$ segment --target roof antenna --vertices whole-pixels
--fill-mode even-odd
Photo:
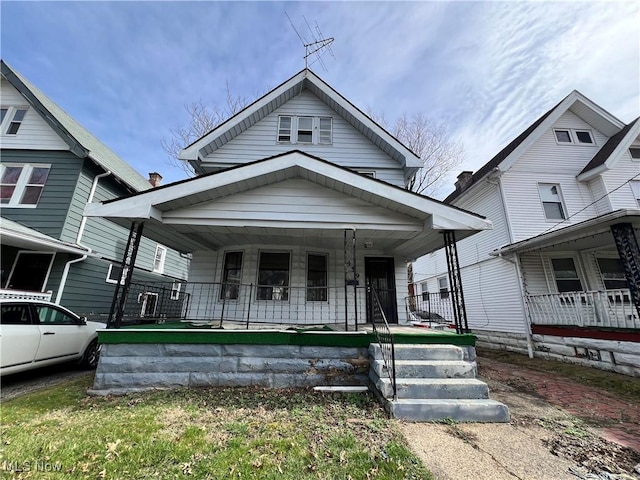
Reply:
[[[292,21],[287,12],[285,10],[285,13],[293,29],[296,33],[305,48],[305,69],[317,62],[319,62],[325,72],[327,72],[327,69],[322,59],[323,54],[328,51],[333,58],[336,59],[330,45],[334,41],[334,37],[324,38],[316,21],[315,24],[315,34],[304,15],[303,17],[311,35],[313,41],[309,42],[298,31]],[[315,59],[309,63],[309,57],[314,56],[315,54]]]

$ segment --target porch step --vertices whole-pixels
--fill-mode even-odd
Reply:
[[[395,357],[396,361],[401,360],[464,360],[464,352],[462,348],[454,345],[422,345],[400,344],[395,346]],[[371,344],[369,348],[370,354],[374,359],[382,360],[382,350],[378,344]]]
[[[393,399],[393,390],[379,345],[373,344],[369,347],[370,359],[369,377],[372,389],[393,417],[411,421],[435,421],[448,419],[467,422],[509,422],[509,409],[499,402],[489,399],[488,385],[476,379],[477,367],[475,361],[466,361],[475,359],[475,349],[468,346],[467,350],[451,345],[396,345],[395,355],[397,398]]]
[[[397,397],[400,399],[489,399],[488,386],[483,382],[479,380],[471,378],[465,379],[447,379],[415,378],[411,379],[401,378],[396,380],[397,388]],[[385,398],[393,398],[393,389],[389,378],[373,376],[372,380],[376,387]]]
[[[400,399],[398,400],[387,400],[386,410],[395,418],[411,421],[436,421],[448,419],[461,422],[486,422],[505,423],[511,421],[507,406],[494,400],[486,399]]]
[[[396,378],[475,378],[476,374],[476,363],[459,360],[396,360]],[[383,377],[387,375],[385,366],[383,360],[375,360],[371,363],[371,367],[379,377]]]

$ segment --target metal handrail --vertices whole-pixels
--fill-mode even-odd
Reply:
[[[383,361],[392,385],[393,395],[393,400],[397,399],[396,369],[395,358],[395,348],[393,335],[380,301],[377,291],[373,287],[369,287],[369,293],[371,297],[370,305],[372,310],[371,317],[373,330],[382,353]],[[377,319],[381,319],[383,322],[376,322]],[[377,323],[378,323],[381,328],[378,328]]]

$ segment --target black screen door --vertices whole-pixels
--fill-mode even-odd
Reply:
[[[398,323],[396,303],[395,272],[394,259],[386,257],[365,257],[365,279],[367,287],[372,287],[377,291],[381,304],[383,310],[389,323]],[[371,297],[367,294],[367,322],[372,323],[371,314],[372,310],[370,305]]]

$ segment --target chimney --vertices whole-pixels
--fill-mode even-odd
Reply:
[[[161,181],[163,177],[158,173],[156,172],[150,172],[149,175],[149,182],[154,188],[160,186]]]
[[[472,178],[473,172],[471,171],[463,171],[458,175],[458,179],[455,183],[455,187],[457,191],[462,192],[470,186]]]

